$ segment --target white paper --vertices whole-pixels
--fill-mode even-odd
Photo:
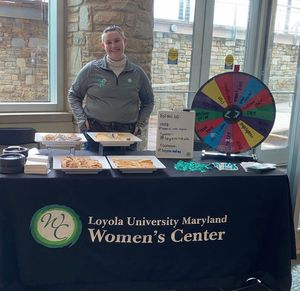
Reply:
[[[158,122],[156,146],[156,156],[162,158],[192,158],[193,156],[194,137],[195,115],[195,111],[158,111]]]

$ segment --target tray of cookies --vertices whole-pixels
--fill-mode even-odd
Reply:
[[[141,156],[129,155],[123,156],[125,155],[121,156],[107,156],[107,158],[110,164],[112,169],[117,169],[124,173],[151,173],[159,169],[162,169],[167,168],[154,156]]]
[[[101,171],[111,169],[111,167],[107,160],[104,156],[73,156],[53,156],[53,169],[57,170],[61,170],[67,174],[96,174]]]
[[[87,132],[88,135],[96,142],[98,142],[102,144],[102,146],[129,146],[134,143],[137,142],[141,142],[142,140],[136,136],[128,132]]]
[[[56,148],[54,147],[62,148],[75,147],[87,141],[83,133],[43,133],[37,132],[35,135],[35,142],[39,142],[47,147]]]

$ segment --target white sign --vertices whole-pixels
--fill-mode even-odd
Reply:
[[[195,117],[195,111],[158,111],[158,122],[156,146],[156,156],[162,158],[192,158],[193,156],[194,133]]]

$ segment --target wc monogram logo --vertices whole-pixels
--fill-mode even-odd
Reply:
[[[51,248],[59,248],[68,246],[70,247],[75,244],[79,237],[81,233],[82,228],[82,224],[78,215],[71,208],[61,205],[49,205],[36,211],[32,218],[30,227],[32,235],[36,242],[44,246]]]

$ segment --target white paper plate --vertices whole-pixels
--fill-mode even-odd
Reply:
[[[62,168],[61,165],[61,160],[66,156],[54,156],[53,159],[53,169],[58,170],[60,170],[66,173],[67,174],[96,174],[101,171],[111,169],[110,165],[107,160],[104,156],[75,156],[77,157],[88,158],[93,159],[98,161],[102,164],[102,168],[90,168],[92,169],[84,168],[73,168],[75,169],[69,168]]]
[[[75,147],[87,141],[83,133],[61,133],[62,135],[71,134],[75,134],[81,140],[73,140],[75,141],[69,140],[71,141],[67,140],[57,141],[53,140],[49,141],[50,140],[44,140],[44,137],[48,134],[60,134],[58,133],[36,133],[35,136],[35,141],[40,143],[48,147],[53,148],[66,148]]]
[[[142,140],[134,135],[130,133],[126,132],[87,132],[87,133],[94,141],[102,144],[102,146],[128,146],[136,142],[141,142]],[[101,134],[105,136],[105,141],[100,139],[102,138],[96,138],[96,134]],[[122,139],[121,140],[117,139],[118,135],[122,137]],[[108,140],[106,140],[107,137]]]
[[[158,169],[162,169],[167,168],[154,156],[107,156],[107,158],[112,168],[113,169],[117,169],[124,173],[151,173],[157,170]],[[131,168],[133,167],[125,168],[121,168],[117,166],[114,162],[115,159],[122,160],[151,160],[154,166],[155,167],[145,168]]]

